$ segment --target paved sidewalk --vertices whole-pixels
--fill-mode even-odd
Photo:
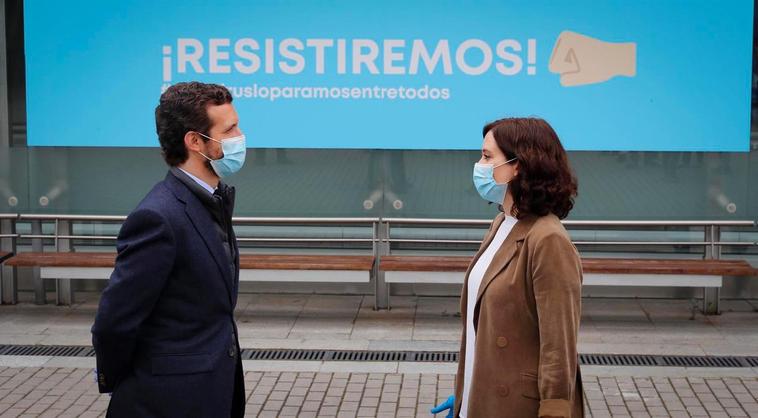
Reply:
[[[459,297],[393,297],[393,309],[389,311],[374,311],[372,296],[322,295],[243,294],[239,297],[236,315],[242,348],[271,348],[294,349],[458,351],[460,334]],[[692,302],[687,300],[621,299],[584,299],[578,350],[584,353],[719,355],[758,355],[758,300],[723,300],[724,315],[715,316],[693,315]],[[96,312],[99,297],[98,293],[78,293],[75,306],[59,307],[52,304],[38,306],[31,303],[32,294],[21,294],[25,302],[14,306],[0,305],[0,344],[91,345],[90,329]]]
[[[429,411],[433,405],[446,399],[453,389],[454,375],[447,374],[322,373],[306,372],[247,372],[245,376],[247,393],[246,416],[280,417],[431,417]],[[674,378],[662,377],[608,377],[584,376],[587,417],[687,417],[691,416],[732,417],[758,417],[758,377],[705,377]],[[99,395],[92,379],[92,369],[78,368],[0,368],[0,417],[104,417],[108,402],[108,395]]]
[[[317,295],[247,295],[241,295],[237,312],[242,348],[292,348],[374,350],[457,350],[460,327],[457,298],[431,297],[393,297],[393,311],[372,311],[370,297]],[[332,417],[337,416],[430,417],[429,409],[452,393],[455,363],[343,362],[325,361],[245,361],[248,416]],[[724,301],[724,315],[715,316],[692,315],[691,301],[673,300],[587,299],[584,304],[579,350],[584,353],[758,355],[758,302],[751,300]],[[739,368],[611,367],[583,367],[588,417],[703,416],[739,416],[758,417],[758,369]],[[99,394],[92,378],[93,358],[26,356],[0,356],[0,416],[103,416],[109,397]],[[91,345],[89,331],[97,306],[98,294],[77,294],[79,302],[73,307],[38,306],[26,302],[15,306],[0,306],[0,344]]]

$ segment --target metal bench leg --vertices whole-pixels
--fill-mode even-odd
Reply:
[[[378,277],[380,273],[378,267],[378,262],[375,261],[375,263],[371,270],[370,277],[371,282],[374,288],[374,308],[373,306],[374,311],[379,310],[379,302],[380,304],[378,293],[378,286],[377,284],[379,279]]]
[[[721,241],[720,227],[716,226],[707,226],[705,229],[705,241],[711,244],[704,248],[704,259],[709,260],[717,260],[721,258],[721,247],[718,243]],[[720,314],[720,309],[719,305],[720,299],[720,287],[715,288],[704,288],[703,307],[703,313],[706,315],[716,315]],[[723,277],[721,279],[723,283]]]
[[[374,278],[375,280],[375,310],[389,309],[389,284],[385,282],[384,276],[384,272],[377,272]]]
[[[56,305],[64,305],[71,306],[74,302],[74,294],[72,284],[70,279],[57,279],[55,283],[56,283]]]
[[[47,303],[46,298],[46,292],[43,279],[41,279],[39,267],[31,267],[32,274],[32,278],[34,289],[34,303],[38,305],[42,305]],[[43,252],[44,248],[42,238],[32,238],[32,252]],[[32,234],[37,236],[42,235],[42,222],[39,220],[35,220],[31,222]]]
[[[72,235],[73,231],[71,222],[63,220],[56,220],[56,251],[61,252],[70,252],[73,250],[70,239],[58,238],[60,236],[67,236]],[[56,279],[56,305],[66,305],[71,306],[74,302],[74,293],[72,283],[70,279]]]
[[[386,309],[390,309],[389,300],[389,285],[385,280],[385,274],[379,268],[381,256],[389,254],[389,244],[387,240],[389,236],[388,226],[380,222],[375,227],[374,238],[379,241],[375,245],[375,257],[376,259],[374,268],[375,298],[375,310]]]
[[[18,300],[16,267],[2,265],[2,272],[0,280],[0,303],[5,304],[16,304]]]
[[[2,264],[0,267],[0,304],[17,304],[17,276],[16,268]],[[4,219],[0,221],[0,233],[10,235],[16,232],[14,219]],[[0,238],[0,249],[15,253],[15,238]]]
[[[706,315],[720,315],[720,288],[714,287],[710,288],[704,288],[703,307],[703,313]]]

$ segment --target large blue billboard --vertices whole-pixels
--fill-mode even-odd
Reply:
[[[597,0],[487,1],[368,1],[205,0],[104,2],[91,0],[24,1],[28,138],[29,146],[157,146],[153,112],[162,91],[174,82],[194,80],[224,84],[231,89],[250,147],[424,149],[478,149],[481,144],[480,130],[484,123],[503,116],[540,116],[552,123],[568,150],[619,151],[749,151],[749,142],[753,1],[672,0],[660,1]]]

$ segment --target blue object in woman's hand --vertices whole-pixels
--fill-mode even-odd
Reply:
[[[451,394],[446,401],[432,409],[430,413],[435,414],[448,410],[448,415],[447,413],[446,418],[453,418],[454,409],[455,403],[455,396]]]

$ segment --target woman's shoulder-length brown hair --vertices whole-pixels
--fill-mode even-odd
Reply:
[[[508,159],[517,158],[519,166],[518,174],[508,185],[514,200],[513,215],[520,219],[529,215],[544,216],[552,212],[560,219],[566,218],[573,207],[578,187],[576,178],[570,166],[566,152],[553,128],[545,120],[538,118],[505,118],[487,124],[483,129],[483,138],[491,130],[498,146]]]

